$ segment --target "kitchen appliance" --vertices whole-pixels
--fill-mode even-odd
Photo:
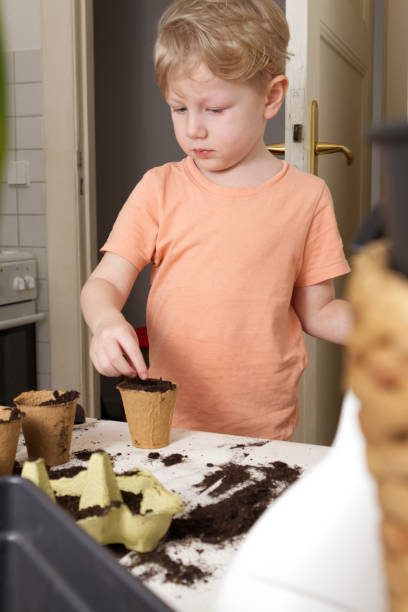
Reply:
[[[36,311],[37,288],[36,273],[36,261],[32,254],[23,251],[11,250],[0,250],[0,405],[10,405],[14,397],[22,391],[36,388],[36,334],[35,323],[45,318],[45,313]]]

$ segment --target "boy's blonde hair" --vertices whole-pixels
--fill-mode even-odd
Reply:
[[[274,0],[175,0],[164,12],[159,22],[154,55],[156,80],[165,96],[171,73],[180,70],[188,74],[199,62],[204,62],[213,74],[219,78],[254,82],[262,84],[273,77],[285,73],[285,62],[288,57],[287,48],[289,37],[289,29],[285,16]]]

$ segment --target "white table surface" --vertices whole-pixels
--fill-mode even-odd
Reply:
[[[191,485],[201,482],[204,475],[229,462],[258,467],[274,461],[282,461],[291,466],[299,465],[303,470],[303,476],[326,456],[330,447],[269,440],[261,446],[249,446],[260,439],[220,434],[173,429],[169,446],[153,451],[160,453],[160,459],[148,459],[150,451],[132,447],[127,424],[122,422],[88,419],[84,425],[75,425],[71,447],[71,461],[62,467],[79,464],[86,465],[75,457],[75,453],[81,450],[103,449],[112,456],[114,469],[118,473],[137,467],[150,470],[166,488],[179,494],[186,507],[186,513],[197,504],[214,503],[214,498],[210,498]],[[230,562],[242,539],[238,538],[226,545],[207,544],[196,540],[196,546],[179,542],[167,546],[166,551],[170,556],[174,556],[186,563],[192,563],[212,573],[206,581],[198,581],[190,587],[163,581],[159,574],[144,582],[176,612],[209,612],[212,608],[217,592]],[[161,459],[176,452],[187,456],[183,461],[172,466],[165,466]],[[22,464],[27,458],[26,449],[21,439],[17,452],[16,460]],[[136,576],[146,570],[146,566],[139,566],[131,570]],[[124,565],[131,559],[131,552],[119,561]],[[207,467],[207,463],[214,463],[214,468]],[[246,448],[231,448],[243,444]],[[224,498],[219,496],[216,501]]]

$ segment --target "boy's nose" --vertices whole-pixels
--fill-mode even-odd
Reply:
[[[187,136],[190,138],[202,138],[206,137],[207,133],[206,127],[198,114],[190,113],[188,117],[187,126]]]

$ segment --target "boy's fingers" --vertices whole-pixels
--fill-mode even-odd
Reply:
[[[125,339],[121,346],[126,356],[126,359],[130,365],[134,367],[134,372],[133,377],[136,373],[141,379],[146,379],[148,376],[147,366],[146,365],[138,343],[137,336],[134,337],[130,336]]]
[[[121,372],[120,372],[111,364],[106,356],[99,358],[96,354],[92,358],[93,363],[97,371],[101,374],[105,376],[113,377],[117,377],[121,376]]]
[[[109,376],[125,376],[132,378],[138,375],[140,378],[145,379],[148,377],[148,371],[140,349],[136,333],[129,324],[129,329],[122,329],[116,335],[103,339],[94,337],[91,344],[91,358],[96,368],[102,375]]]
[[[131,378],[137,376],[137,371],[129,361],[126,355],[122,353],[119,357],[116,358],[113,364],[115,368],[119,371],[119,375],[123,375]]]
[[[135,373],[134,371],[133,377],[137,374],[139,378],[144,379],[148,378],[148,374],[147,367],[144,360],[142,355],[140,353],[140,356],[136,355],[135,357],[131,362],[129,357],[128,356],[129,363],[131,363],[134,367]]]
[[[115,340],[111,339],[107,344],[106,342],[100,361],[104,369],[104,374],[110,376],[119,376],[123,375],[129,377],[134,377],[137,373],[130,362],[123,353],[122,347]],[[114,373],[108,373],[106,372],[116,372]]]

